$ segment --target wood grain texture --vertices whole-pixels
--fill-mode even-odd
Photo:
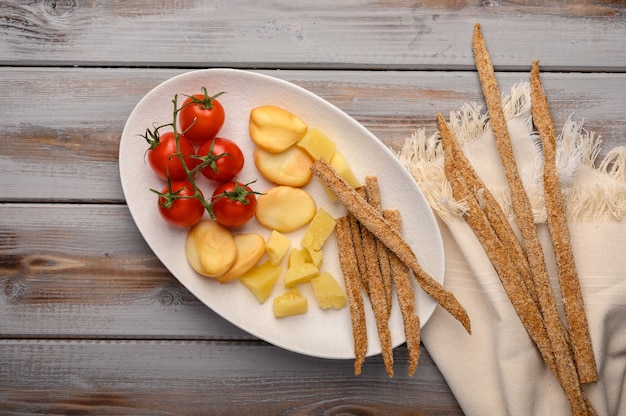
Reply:
[[[406,378],[406,346],[394,350],[398,374],[389,380],[380,357],[367,358],[361,376],[353,377],[352,361],[321,360],[294,354],[264,343],[232,325],[195,299],[160,263],[140,236],[124,202],[118,170],[118,144],[127,117],[142,97],[161,82],[192,69],[218,67],[250,69],[291,81],[321,96],[355,118],[395,151],[416,128],[436,129],[436,114],[457,110],[462,103],[482,100],[471,49],[473,24],[481,22],[503,93],[519,80],[527,80],[532,61],[540,60],[543,80],[558,131],[568,117],[585,121],[586,128],[604,137],[603,153],[626,141],[626,48],[626,6],[623,1],[582,0],[551,2],[540,0],[352,1],[198,1],[0,0],[0,161],[0,414],[267,414],[454,415],[463,413],[425,349],[413,379]]]
[[[0,68],[0,112],[0,129],[12,139],[0,149],[0,173],[4,186],[0,201],[74,201],[123,202],[118,169],[119,142],[125,122],[134,107],[145,94],[162,82],[186,71],[182,70],[146,69],[36,68]],[[282,71],[260,71],[287,80],[308,89],[329,101],[359,121],[382,141],[395,150],[419,127],[434,133],[437,112],[447,113],[456,110],[465,102],[483,102],[477,77],[474,72],[368,71]],[[585,127],[604,138],[604,152],[615,146],[625,134],[626,128],[623,111],[626,106],[626,74],[547,73],[542,76],[558,130],[569,117],[585,121]],[[502,93],[506,93],[515,83],[529,79],[529,73],[499,73]]]
[[[5,204],[0,206],[0,309],[0,332],[1,336],[71,338],[177,338],[247,340],[256,339],[228,323],[201,303],[177,282],[156,258],[138,232],[125,205]]]
[[[418,405],[424,415],[444,414],[449,415],[461,414],[439,373],[426,353],[422,359],[422,369],[412,378],[402,375],[388,379],[379,356],[366,360],[363,376],[354,377],[351,360],[325,360],[290,353],[266,344],[201,341],[130,341],[0,340],[0,408],[4,414],[23,413],[118,415],[137,414],[257,414],[261,415],[348,414],[374,415],[379,414],[410,415]],[[405,347],[396,349],[398,367],[407,367]]]
[[[63,1],[30,2],[4,1],[0,2],[0,28],[5,39],[0,45],[0,64],[38,66],[77,64],[83,66],[143,66],[196,67],[219,66],[254,68],[293,68],[432,69],[474,68],[469,43],[474,23],[481,23],[488,36],[491,51],[497,70],[525,68],[533,59],[540,59],[547,70],[625,70],[622,41],[626,36],[625,4],[620,1],[594,1],[550,2],[529,0],[512,2],[498,0],[466,1],[457,0],[416,2],[403,0],[381,1],[343,1],[323,0],[314,2],[272,1],[161,1],[148,4],[138,1]]]

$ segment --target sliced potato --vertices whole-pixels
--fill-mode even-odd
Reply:
[[[257,265],[256,265],[238,279],[238,280],[251,291],[260,303],[264,303],[270,295],[276,282],[282,273],[283,269],[279,266],[270,264],[269,260]]]
[[[253,150],[253,159],[256,167],[263,176],[270,181],[278,185],[286,185],[296,187],[302,187],[308,184],[312,177],[312,172],[310,168],[313,162],[307,151],[297,146],[292,146],[282,152],[272,153],[258,147]]]
[[[306,297],[301,294],[297,288],[294,288],[276,297],[273,302],[274,314],[276,318],[280,318],[302,314],[306,313],[308,309],[308,302]]]
[[[325,309],[333,308],[338,309],[344,308],[347,304],[345,292],[342,286],[334,278],[331,273],[325,271],[311,279],[311,284],[317,301],[320,308]]]
[[[268,255],[270,261],[274,266],[280,263],[288,251],[291,245],[291,241],[288,237],[273,229],[266,243],[266,251]]]
[[[313,127],[308,130],[303,138],[297,142],[297,146],[298,146],[306,150],[311,157],[315,160],[322,158],[329,162],[330,162],[336,150],[336,144],[329,137],[316,127]]]
[[[251,110],[249,124],[249,130],[250,136],[255,144],[266,151],[276,153],[281,152],[293,145],[304,136],[308,128],[307,124],[295,115],[279,107],[267,105],[255,108]]]
[[[195,271],[205,276],[212,277],[216,277],[225,273],[235,262],[237,258],[237,248],[233,237],[229,229],[212,220],[203,220],[191,228],[188,233],[185,247],[187,260]]]
[[[249,234],[238,234],[233,236],[237,250],[237,259],[230,269],[222,275],[216,277],[217,280],[223,283],[237,279],[252,268],[262,257],[265,253],[265,239],[260,235],[256,233],[251,233]]]
[[[259,223],[269,229],[278,231],[282,233],[290,232],[300,228],[309,223],[314,216],[317,210],[316,204],[312,197],[304,189],[287,186],[278,186],[270,189],[265,193],[258,197],[258,203],[256,213],[256,218]]]

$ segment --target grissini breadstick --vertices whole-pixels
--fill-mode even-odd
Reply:
[[[388,257],[390,262],[391,273],[391,277],[395,286],[400,309],[403,319],[405,335],[409,360],[409,365],[408,372],[409,376],[413,376],[418,364],[420,356],[420,321],[415,309],[415,299],[409,270],[394,253],[389,253]],[[399,210],[384,210],[383,215],[397,231],[401,231],[401,219]]]
[[[367,277],[367,269],[361,232],[361,226],[356,218],[352,215],[348,213],[349,222],[354,248],[359,274],[358,276],[361,282],[361,284],[367,295],[369,298],[369,285]],[[365,195],[365,188],[362,186],[355,189],[361,195]]]
[[[393,355],[391,337],[388,322],[388,305],[385,286],[379,265],[376,243],[376,239],[368,229],[361,225],[361,238],[363,249],[365,264],[365,276],[369,290],[368,293],[375,319],[377,329],[381,345],[381,351],[387,373],[391,378],[393,375]],[[367,193],[366,188],[359,195],[365,200]]]
[[[359,375],[366,356],[368,342],[364,307],[361,290],[361,286],[350,226],[350,220],[347,216],[343,216],[336,219],[336,235],[338,247],[338,254],[343,275],[347,298],[350,312],[351,322],[353,332],[355,357],[354,368],[355,375]]]
[[[477,198],[476,192],[486,188],[475,188],[464,179],[468,176],[466,170],[471,169],[454,136],[447,125],[442,115],[438,114],[438,129],[440,133],[442,146],[444,150],[444,170],[455,199],[466,203],[468,211],[465,217],[466,221],[476,235],[498,275],[509,298],[516,312],[529,335],[536,345],[544,360],[558,379],[559,376],[555,358],[539,307],[533,300],[513,263],[509,250],[502,242],[490,223]]]
[[[496,199],[482,181],[461,149],[441,114],[438,114],[438,125],[441,135],[445,132],[447,137],[442,137],[442,145],[445,141],[445,151],[450,151],[457,171],[463,177],[468,189],[473,189],[475,194],[480,189],[481,206],[488,221],[510,257],[513,265],[518,271],[526,290],[533,301],[539,306],[535,284],[526,253],[524,248],[518,239],[510,223]]]
[[[387,318],[389,318],[391,311],[393,293],[392,288],[392,282],[391,269],[388,251],[384,245],[379,240],[375,239],[378,260],[381,278],[384,286],[387,309]],[[366,186],[366,199],[374,208],[382,212],[383,210],[381,196],[377,178],[374,176],[368,176],[365,178]]]
[[[581,289],[573,254],[556,164],[556,138],[548,103],[539,74],[539,64],[536,60],[532,65],[530,81],[531,91],[531,109],[533,120],[541,138],[544,156],[543,181],[548,224],[555,254],[565,314],[568,324],[573,352],[579,375],[582,383],[597,381],[598,376]]]
[[[383,218],[382,214],[366,202],[324,159],[320,159],[311,166],[313,172],[336,196],[352,215],[373,234],[411,270],[422,289],[461,323],[469,334],[472,331],[469,317],[466,311],[453,294],[447,290],[423,269],[411,248],[396,230]]]
[[[533,275],[544,320],[557,362],[557,368],[560,375],[559,379],[568,397],[572,414],[586,414],[589,410],[580,386],[580,383],[565,329],[559,317],[554,294],[551,287],[541,245],[537,236],[530,202],[519,175],[501,103],[500,93],[491,61],[478,23],[475,28],[472,42],[476,66],[485,99],[495,140],[503,165],[511,193],[512,205],[526,250]]]

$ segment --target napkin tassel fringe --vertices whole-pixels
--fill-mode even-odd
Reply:
[[[595,173],[598,180],[593,183],[583,183],[579,186],[574,186],[567,196],[566,204],[570,220],[577,222],[593,221],[608,222],[620,222],[626,220],[626,147],[617,147],[608,152],[603,160],[597,167],[593,165],[589,166]]]
[[[583,123],[575,121],[570,118],[566,122],[557,140],[557,163],[563,196],[570,221],[602,220],[620,221],[626,217],[626,147],[612,149],[597,167],[596,161],[601,149],[601,139],[583,128]],[[425,129],[418,129],[405,142],[396,156],[417,182],[434,212],[445,222],[461,220],[468,209],[464,201],[455,201],[443,167],[443,152],[438,131],[428,136]],[[490,126],[488,115],[478,103],[467,103],[458,110],[450,113],[449,124],[461,145],[472,142],[480,137]],[[532,140],[537,144],[537,152],[541,154],[541,140],[534,131],[530,108],[531,104],[529,83],[522,81],[511,88],[510,95],[502,95],[503,112],[507,120],[522,116]],[[524,174],[533,176],[525,183],[531,184],[527,189],[536,223],[547,221],[542,182],[542,163],[541,158],[531,171]],[[509,189],[489,189],[508,218],[513,219],[514,215],[510,202]],[[594,185],[576,183],[577,172],[584,167],[592,170],[599,176],[603,176],[604,180],[596,181]]]

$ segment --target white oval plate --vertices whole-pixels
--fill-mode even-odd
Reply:
[[[294,84],[272,77],[252,72],[228,69],[210,69],[189,72],[170,79],[150,91],[136,106],[125,125],[120,144],[119,159],[122,187],[131,214],[145,240],[163,264],[193,295],[225,319],[256,337],[288,350],[312,356],[337,359],[354,358],[353,341],[349,309],[323,311],[319,308],[309,285],[302,285],[301,292],[308,298],[309,310],[303,315],[279,319],[273,317],[272,299],[284,290],[280,279],[272,295],[263,305],[238,281],[225,284],[201,276],[193,271],[186,260],[184,247],[187,230],[170,227],[160,217],[156,208],[156,198],[149,188],[160,189],[166,184],[154,175],[145,159],[147,144],[139,135],[155,123],[164,124],[172,121],[173,96],[179,93],[179,106],[186,95],[197,93],[205,86],[210,94],[226,91],[219,99],[226,111],[226,121],[219,135],[236,141],[241,146],[247,162],[239,178],[242,182],[258,179],[253,188],[261,193],[273,186],[259,176],[252,160],[253,145],[248,134],[249,113],[252,108],[263,105],[277,105],[301,117],[311,127],[318,127],[337,143],[337,147],[345,156],[359,179],[374,175],[378,176],[384,208],[400,209],[403,220],[403,233],[424,267],[436,280],[443,283],[444,267],[443,246],[438,226],[425,198],[409,174],[399,163],[391,151],[359,123],[329,102]],[[318,205],[337,217],[346,212],[338,202],[331,202],[315,177],[305,189],[313,196]],[[329,271],[343,284],[343,278],[337,258],[336,241],[333,234],[325,245],[323,270]],[[417,310],[423,326],[435,310],[436,303],[414,283]],[[398,305],[395,299],[389,323],[394,348],[405,341],[403,325]],[[371,309],[366,301],[369,345],[368,355],[378,354],[381,350]],[[234,233],[257,232],[267,238],[270,232],[253,221]],[[304,229],[289,234],[293,247],[298,247]],[[200,178],[199,184],[209,196],[215,185]]]

